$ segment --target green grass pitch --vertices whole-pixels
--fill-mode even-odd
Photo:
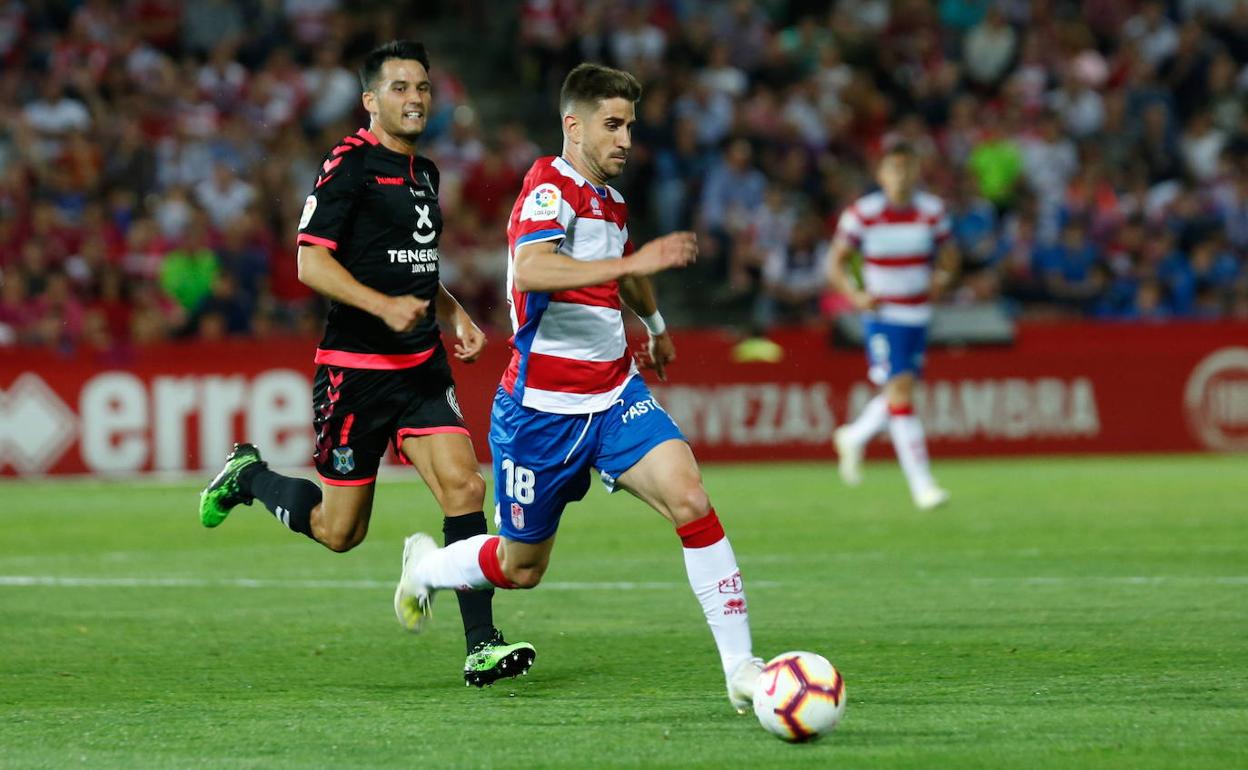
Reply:
[[[829,465],[749,465],[706,468],[706,481],[744,569],[758,654],[808,648],[828,656],[846,676],[849,706],[840,730],[816,744],[788,746],[730,710],[709,631],[685,581],[679,544],[668,525],[634,499],[596,490],[566,515],[547,582],[533,592],[498,592],[496,618],[510,637],[532,640],[540,655],[530,676],[479,692],[461,683],[462,634],[453,596],[440,595],[430,630],[418,638],[401,632],[390,609],[403,534],[441,528],[430,496],[417,481],[383,478],[367,543],[347,555],[335,555],[283,530],[260,506],[240,509],[217,531],[202,530],[195,516],[196,485],[70,482],[0,484],[0,768],[761,768],[1248,767],[1248,459],[1231,456],[937,462],[938,474],[955,495],[949,508],[923,515],[909,507],[894,463],[872,463],[862,488],[844,489]]]

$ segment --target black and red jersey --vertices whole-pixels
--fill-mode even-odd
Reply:
[[[434,306],[439,284],[439,242],[443,224],[438,199],[439,173],[428,158],[397,153],[385,147],[369,131],[362,129],[346,138],[326,155],[314,189],[306,200],[299,226],[298,244],[326,247],[357,281],[390,296],[407,294],[430,301],[427,315],[408,333],[394,333],[381,319],[359,308],[331,301],[325,333],[316,355],[316,363],[363,369],[394,369],[417,365],[427,359],[440,340]]]

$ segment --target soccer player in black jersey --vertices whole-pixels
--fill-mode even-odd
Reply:
[[[484,482],[457,401],[447,353],[440,340],[438,318],[452,327],[458,340],[453,355],[467,364],[477,359],[485,343],[484,334],[439,280],[439,239],[443,225],[438,200],[439,169],[414,146],[427,124],[431,99],[428,56],[423,44],[397,40],[371,51],[361,69],[362,98],[371,126],[345,138],[326,155],[314,191],[307,197],[299,225],[298,267],[300,280],[331,300],[325,333],[315,355],[317,367],[313,388],[316,467],[323,485],[269,471],[254,445],[236,444],[222,471],[201,494],[200,515],[204,526],[219,526],[233,507],[259,498],[281,523],[339,553],[363,541],[370,518],[378,465],[389,445],[421,474],[445,514],[443,529],[447,544],[488,532],[483,510]],[[492,591],[465,591],[458,593],[468,646],[465,681],[478,686],[526,672],[536,656],[531,644],[507,644],[492,623]],[[402,625],[414,631],[416,618],[406,618],[396,598],[396,612]]]

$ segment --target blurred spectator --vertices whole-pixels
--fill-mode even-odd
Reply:
[[[314,66],[304,72],[305,91],[312,96],[306,119],[312,130],[318,130],[347,118],[352,112],[360,108],[360,85],[357,76],[342,65],[340,51],[330,44],[316,48]]]
[[[998,208],[1008,208],[1013,202],[1023,169],[1022,154],[1010,131],[1001,131],[995,124],[989,127],[971,152],[967,162],[968,167],[976,179],[980,193]]]
[[[1215,125],[1212,113],[1202,110],[1190,117],[1179,143],[1186,169],[1191,176],[1200,181],[1205,182],[1212,180],[1220,172],[1220,159],[1229,137]]]
[[[218,163],[214,166],[211,178],[205,180],[198,185],[195,190],[196,199],[211,219],[214,226],[219,227],[239,217],[248,210],[255,197],[255,191],[252,185],[238,178],[232,167],[225,163]]]
[[[749,142],[744,139],[735,139],[730,143],[722,160],[710,170],[702,190],[700,226],[707,231],[717,243],[721,255],[730,251],[732,238],[741,231],[750,213],[761,205],[766,184],[766,178],[754,164],[753,151]]]
[[[463,203],[474,208],[482,225],[490,227],[505,227],[499,221],[509,215],[515,198],[514,191],[519,189],[523,176],[507,163],[498,145],[489,145],[478,161],[470,167],[462,185],[460,196]]]
[[[240,38],[245,30],[245,21],[241,4],[228,0],[198,0],[183,7],[181,20],[182,43],[190,53],[206,54],[214,50],[223,42]]]
[[[1041,279],[1049,295],[1057,302],[1081,306],[1092,300],[1102,288],[1106,277],[1100,270],[1100,256],[1098,248],[1090,238],[1084,223],[1073,218],[1063,228],[1059,242],[1039,248],[1034,255],[1034,270]]]
[[[762,266],[762,291],[758,294],[753,313],[753,323],[756,331],[765,332],[782,319],[791,324],[807,325],[819,320],[819,298],[823,293],[827,267],[828,245],[825,239],[821,217],[807,210],[793,225],[791,236],[775,244],[768,252]]]
[[[167,254],[160,269],[160,286],[189,315],[195,314],[211,293],[220,271],[219,262],[215,253],[209,246],[206,229],[202,223],[196,221],[188,230],[184,243]]]
[[[1139,13],[1129,19],[1122,28],[1123,38],[1136,45],[1148,66],[1155,69],[1176,51],[1178,44],[1178,31],[1176,25],[1166,17],[1165,3],[1160,0],[1147,0],[1142,6]]]
[[[967,75],[971,81],[982,87],[993,86],[1004,77],[1017,52],[1017,38],[1014,29],[1008,24],[999,8],[994,6],[989,8],[983,20],[971,29],[964,42],[964,58],[967,63]]]

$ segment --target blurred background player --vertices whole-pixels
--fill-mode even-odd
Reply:
[[[829,280],[863,315],[863,331],[869,365],[869,379],[882,390],[852,423],[837,429],[834,436],[842,479],[851,486],[861,483],[863,454],[870,439],[887,426],[914,501],[920,509],[931,509],[948,501],[950,495],[932,478],[923,428],[913,409],[913,386],[922,373],[932,298],[950,283],[958,262],[958,253],[950,237],[950,222],[940,198],[916,189],[919,163],[914,148],[902,142],[888,148],[879,164],[877,179],[881,189],[856,200],[841,216],[829,255]],[[862,286],[852,278],[849,260],[855,252],[861,254]],[[934,257],[940,265],[933,270]]]
[[[439,241],[442,227],[437,166],[416,152],[415,143],[425,129],[431,101],[428,54],[421,43],[397,41],[377,47],[366,59],[359,73],[371,126],[347,137],[326,156],[313,192],[306,200],[298,235],[299,280],[332,300],[324,336],[315,353],[317,368],[313,388],[316,468],[324,486],[271,472],[252,444],[237,444],[222,471],[201,494],[200,513],[204,526],[217,527],[235,505],[259,498],[284,525],[340,553],[357,546],[367,534],[379,461],[389,445],[419,472],[444,512],[444,536],[447,544],[488,532],[483,512],[484,483],[455,395],[455,386],[436,320],[442,316],[456,329],[455,357],[471,364],[485,345],[485,335],[439,281]],[[466,682],[479,686],[526,671],[536,655],[530,644],[507,644],[492,623],[492,590],[458,593],[469,653],[464,672]]]
[[[508,227],[511,257],[509,283],[513,322],[512,359],[494,399],[490,436],[500,528],[499,537],[479,536],[438,549],[427,535],[409,537],[403,582],[403,617],[414,628],[421,626],[434,590],[460,586],[516,588],[536,587],[547,567],[561,514],[568,503],[582,499],[590,487],[590,469],[597,470],[608,490],[626,489],[671,521],[682,541],[687,574],[716,641],[731,703],[742,714],[748,710],[762,661],[753,656],[744,587],[733,551],[704,489],[697,463],[681,431],[650,394],[627,347],[621,311],[625,304],[640,317],[650,333],[648,346],[638,356],[664,380],[664,367],[675,359],[675,347],[658,310],[649,275],[693,262],[697,248],[693,233],[675,232],[634,250],[628,235],[625,199],[605,182],[621,173],[627,160],[641,86],[631,74],[596,64],[581,64],[568,74],[559,96],[564,140],[562,156],[539,158],[527,174]]]

